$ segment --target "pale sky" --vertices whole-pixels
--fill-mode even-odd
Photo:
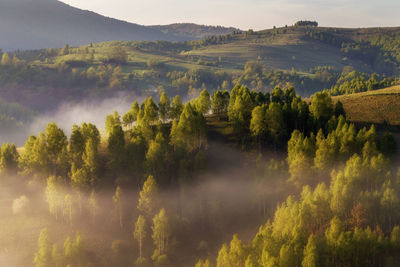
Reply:
[[[305,19],[310,20],[317,20],[321,26],[354,27],[387,26],[400,26],[400,0],[277,0],[158,0],[63,0],[63,2],[79,8],[93,11],[103,15],[144,25],[167,24],[179,22],[191,22],[200,24],[230,26],[237,27],[244,30],[251,29],[259,30],[278,26],[290,25],[299,20]]]

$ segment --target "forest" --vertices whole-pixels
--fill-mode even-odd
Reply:
[[[150,96],[139,103],[135,101],[126,113],[113,112],[105,118],[104,131],[90,122],[73,126],[70,137],[55,123],[49,123],[41,133],[29,137],[21,148],[7,142],[0,148],[1,206],[4,215],[0,219],[1,260],[8,266],[101,266],[310,266],[399,266],[400,232],[400,173],[396,141],[392,133],[376,129],[375,125],[362,126],[349,122],[341,101],[334,102],[328,92],[319,92],[307,99],[298,95],[293,87],[283,89],[276,87],[270,92],[251,91],[246,85],[236,84],[232,89],[209,92],[204,88],[197,97],[184,102],[179,95],[169,98],[164,90],[158,98]],[[23,251],[19,251],[22,239],[25,244]]]

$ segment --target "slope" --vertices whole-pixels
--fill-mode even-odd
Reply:
[[[7,50],[49,48],[61,47],[66,44],[74,46],[92,43],[102,42],[114,40],[157,40],[180,41],[196,39],[196,35],[190,30],[193,26],[177,31],[172,34],[168,33],[169,26],[164,26],[162,31],[156,27],[148,27],[118,20],[102,16],[93,12],[82,10],[75,8],[56,0],[0,0],[0,35],[4,37],[0,41],[0,48]],[[211,34],[217,32],[224,34],[230,31],[229,29],[214,27],[209,28],[200,26],[198,27],[203,32]]]
[[[348,118],[351,122],[370,123],[374,123],[379,124],[386,123],[393,126],[400,126],[400,86],[395,86],[387,88],[373,91],[340,96],[333,97],[333,100],[342,102]]]
[[[392,74],[398,71],[397,52],[394,48],[399,41],[395,37],[400,34],[400,28],[383,28],[378,30],[375,28],[351,29],[305,27],[285,27],[255,32],[249,32],[234,35],[230,40],[217,40],[207,45],[187,52],[186,55],[217,61],[220,57],[225,62],[233,66],[242,65],[249,60],[257,60],[269,69],[280,69],[289,70],[293,69],[307,71],[311,68],[326,65],[341,70],[347,66],[362,72],[372,72]],[[391,52],[386,46],[392,46]],[[393,44],[389,43],[394,39]],[[395,53],[392,55],[388,52]]]

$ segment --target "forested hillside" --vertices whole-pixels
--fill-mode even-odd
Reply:
[[[0,165],[2,185],[0,226],[0,244],[3,248],[2,260],[6,265],[25,266],[33,261],[36,266],[323,266],[378,266],[399,264],[399,193],[396,161],[397,145],[391,133],[378,134],[375,127],[357,128],[348,121],[341,102],[334,103],[328,93],[317,93],[308,102],[298,96],[293,88],[283,90],[276,88],[270,93],[251,91],[245,86],[238,85],[229,91],[218,90],[210,95],[206,89],[185,104],[178,95],[171,99],[163,91],[158,101],[149,96],[142,103],[134,102],[129,111],[121,115],[116,112],[105,117],[105,133],[101,134],[95,125],[88,123],[74,126],[69,137],[54,123],[50,123],[42,133],[29,137],[22,149],[10,144],[3,144],[0,150]],[[235,233],[229,247],[225,245]],[[24,251],[18,246],[24,240]]]
[[[257,32],[251,31],[208,37],[198,41],[178,42],[157,41],[153,42],[124,42],[118,41],[88,45],[77,47],[66,45],[62,48],[3,53],[0,71],[0,97],[12,102],[16,102],[36,110],[46,108],[39,102],[44,98],[55,105],[61,101],[95,97],[103,98],[123,92],[129,95],[144,96],[154,94],[157,87],[162,86],[170,97],[178,93],[183,97],[194,97],[205,87],[212,92],[218,89],[228,89],[238,82],[264,92],[270,91],[276,86],[283,88],[296,87],[300,95],[307,96],[324,89],[329,89],[330,95],[335,95],[379,89],[396,84],[399,71],[397,28],[367,29],[345,29],[293,26]],[[175,31],[186,31],[186,26],[182,24],[170,25]],[[189,25],[190,30],[203,32],[201,27]]]

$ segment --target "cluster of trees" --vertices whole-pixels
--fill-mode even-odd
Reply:
[[[250,91],[247,87],[241,86],[235,86],[231,92],[227,110],[229,120],[236,131],[241,133],[244,139],[251,135],[260,147],[270,144],[274,147],[285,147],[291,133],[296,129],[306,133],[314,132],[324,127],[328,120],[335,115],[337,116],[345,114],[340,101],[334,106],[331,99],[327,94],[317,93],[309,104],[296,95],[295,91],[292,87],[288,88],[284,91],[277,86],[271,93],[264,94],[260,92]]]
[[[205,69],[194,69],[187,72],[175,71],[166,73],[166,77],[170,82],[172,87],[176,89],[178,93],[183,94],[188,93],[190,97],[197,96],[202,89],[209,88],[220,88],[224,90],[227,90],[231,88],[232,76],[224,71],[216,71],[216,72]]]
[[[147,253],[142,253],[142,246],[149,247],[148,222],[152,222],[151,226],[153,243],[155,248],[151,258],[159,266],[169,262],[168,254],[171,250],[171,228],[166,211],[157,199],[158,185],[166,186],[171,184],[176,186],[185,182],[196,172],[205,168],[205,160],[203,152],[207,145],[204,115],[211,109],[211,98],[207,91],[203,91],[199,97],[184,105],[178,95],[171,101],[163,92],[157,105],[150,96],[140,106],[136,101],[122,119],[117,112],[106,117],[107,151],[105,155],[98,153],[101,142],[100,133],[94,125],[85,123],[80,126],[74,125],[69,140],[58,126],[53,123],[49,124],[44,132],[29,138],[24,147],[24,153],[19,156],[14,145],[2,145],[0,161],[2,170],[7,171],[21,172],[26,175],[34,175],[41,179],[48,177],[45,193],[50,213],[60,222],[73,226],[77,224],[84,214],[89,214],[94,225],[101,211],[96,191],[100,188],[108,186],[107,176],[111,177],[117,185],[112,199],[113,207],[111,212],[113,220],[123,229],[131,219],[131,209],[123,188],[130,188],[138,183],[142,184],[143,177],[148,177],[141,190],[138,203],[139,217],[134,225],[133,238],[138,241],[139,253],[137,263],[141,266],[148,262]],[[39,251],[35,257],[35,266],[50,266],[56,261],[47,250],[50,246],[41,233],[39,240]],[[122,257],[119,253],[122,245],[116,241],[111,245],[115,255],[114,262],[120,262]],[[101,167],[102,159],[109,163]]]
[[[229,246],[224,244],[220,250],[216,259],[216,266],[381,266],[386,265],[395,266],[400,262],[399,253],[400,213],[396,212],[400,205],[400,189],[399,184],[400,172],[394,174],[391,162],[396,142],[391,134],[384,134],[380,139],[374,127],[357,130],[353,124],[347,122],[339,104],[335,108],[328,94],[318,92],[311,100],[311,104],[305,104],[313,121],[317,123],[307,131],[295,129],[292,133],[287,147],[288,151],[287,164],[268,163],[263,178],[271,183],[273,169],[284,176],[287,167],[288,181],[303,189],[299,196],[290,195],[284,203],[279,205],[272,219],[262,226],[253,240],[247,246],[235,234]],[[252,134],[269,132],[268,111],[275,109],[273,100],[268,107],[258,106],[253,109],[251,120]],[[195,266],[212,266],[212,260],[200,261]],[[274,119],[277,125],[282,120]]]
[[[50,235],[47,229],[45,227],[40,233],[38,241],[38,251],[35,253],[34,260],[35,267],[65,266],[89,266],[88,256],[83,239],[79,233],[76,234],[74,238],[67,237],[63,245],[63,249],[61,252],[58,248],[57,245],[52,242]]]
[[[160,206],[160,202],[158,198],[159,188],[153,176],[149,176],[143,186],[143,188],[140,193],[137,209],[141,212],[134,224],[133,238],[138,242],[139,256],[136,261],[138,266],[144,266],[148,261],[143,250],[144,245],[148,239],[148,235],[147,230],[149,227],[147,222],[151,220],[152,222],[151,228],[154,247],[154,251],[151,257],[156,266],[162,266],[169,263],[169,259],[168,254],[172,252],[173,245],[171,241],[171,226],[165,209],[161,208],[157,214],[156,212],[157,207]]]
[[[313,188],[309,186],[304,187],[299,197],[290,196],[283,204],[279,205],[272,220],[267,222],[248,245],[244,245],[235,235],[229,246],[223,245],[216,260],[216,266],[388,266],[396,266],[399,262],[398,252],[399,252],[400,217],[397,211],[399,204],[399,187],[398,182],[399,176],[390,174],[390,167],[382,155],[375,151],[375,155],[364,152],[362,156],[355,154],[346,162],[344,167],[334,171],[329,186],[322,182]],[[205,266],[200,261],[197,266]]]
[[[210,108],[209,94],[205,90],[198,98],[184,105],[178,95],[171,101],[163,91],[157,106],[152,97],[147,98],[140,107],[138,103],[134,102],[131,108],[123,117],[122,122],[117,112],[106,117],[106,130],[108,134],[108,146],[110,161],[115,170],[121,171],[128,170],[140,182],[144,174],[154,175],[160,184],[164,185],[187,179],[193,172],[192,166],[198,166],[204,160],[202,150],[207,146],[205,116]],[[128,130],[125,134],[123,128]]]
[[[371,74],[371,75],[354,71],[347,73],[342,73],[334,85],[329,89],[325,91],[332,95],[338,95],[349,94],[368,91],[380,89],[396,84],[398,81],[392,78],[390,78],[376,74]]]
[[[292,71],[268,70],[268,72],[259,61],[250,61],[245,64],[245,66],[243,74],[233,78],[233,82],[242,84],[261,91],[271,91],[278,86],[282,88],[295,87],[298,93],[303,96],[316,92],[325,88],[329,88],[336,83],[340,75],[340,73],[331,67],[325,66],[319,66],[308,71],[313,75],[306,76],[298,74],[293,68]]]
[[[318,27],[318,22],[316,21],[297,21],[295,24],[295,26],[307,26]]]

